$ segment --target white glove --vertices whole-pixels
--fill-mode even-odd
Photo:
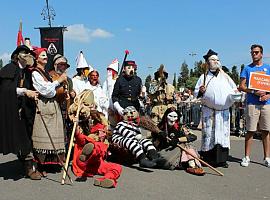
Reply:
[[[135,137],[136,140],[141,140],[143,138],[142,134],[137,134]]]
[[[123,113],[124,109],[120,106],[119,102],[116,102],[113,104],[115,109],[116,109],[119,114],[119,115],[123,116]]]

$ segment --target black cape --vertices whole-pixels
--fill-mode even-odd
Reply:
[[[34,102],[25,97],[17,97],[16,89],[21,78],[21,69],[14,63],[10,63],[3,67],[0,71],[0,114],[0,153],[6,154],[11,153],[17,154],[26,155],[31,152],[32,148],[31,136],[34,117],[35,109]],[[27,72],[25,75],[24,87],[29,88],[31,84],[29,81],[31,78],[31,73]],[[21,112],[21,117],[19,117],[19,109]],[[25,80],[28,79],[28,81]]]

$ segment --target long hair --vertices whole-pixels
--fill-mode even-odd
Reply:
[[[158,125],[159,129],[164,131],[165,130],[167,129],[167,118],[168,114],[172,112],[176,112],[178,116],[178,121],[180,120],[179,119],[181,115],[177,110],[176,108],[172,106],[173,107],[169,107],[165,112],[159,124]],[[176,126],[173,128],[178,129],[179,127],[179,122],[177,122],[174,126]]]

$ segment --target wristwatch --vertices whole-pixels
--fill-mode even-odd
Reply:
[[[254,94],[256,92],[253,90],[251,90],[251,94]]]

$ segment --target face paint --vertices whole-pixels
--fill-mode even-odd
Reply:
[[[44,65],[44,67],[47,63],[48,59],[46,51],[42,51],[39,55],[37,59],[37,63],[41,64],[39,65]]]
[[[48,59],[46,51],[42,51],[39,55],[38,58],[43,59],[43,60]]]
[[[221,65],[221,64],[218,57],[219,56],[213,55],[208,58],[209,68],[210,71],[215,71],[222,66]]]
[[[133,76],[135,72],[134,66],[125,66],[125,70],[124,70],[126,75],[129,76]]]
[[[111,69],[107,69],[107,74],[108,78],[115,80],[116,80],[118,75],[116,71]]]
[[[174,111],[172,112],[167,115],[167,123],[169,127],[173,126],[174,125],[178,118],[178,116],[176,112]]]
[[[27,53],[20,52],[18,55],[18,59],[23,68],[27,67],[28,66],[33,66],[34,62],[34,58],[30,53],[26,54]]]
[[[123,117],[124,121],[136,124],[140,123],[139,122],[138,119],[139,121],[139,114],[137,110],[136,110],[134,106],[128,106],[128,107],[124,109],[123,114],[124,112]]]
[[[84,76],[87,78],[90,72],[88,68],[85,68],[83,71]]]

